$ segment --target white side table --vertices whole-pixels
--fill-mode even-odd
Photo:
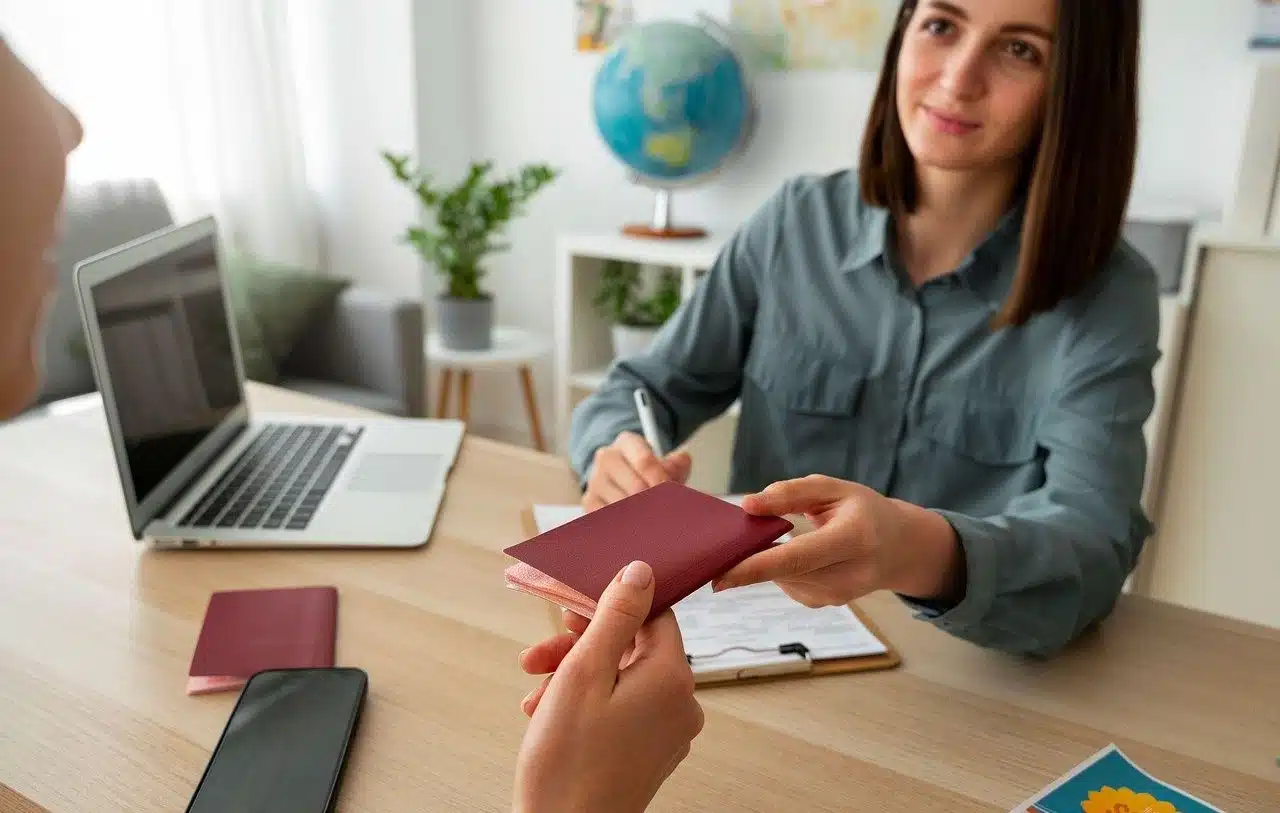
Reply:
[[[540,423],[533,379],[529,364],[548,353],[550,349],[548,342],[540,336],[514,327],[495,326],[492,348],[480,351],[459,351],[445,347],[438,333],[431,332],[424,342],[428,363],[439,366],[441,371],[436,413],[439,418],[447,417],[454,369],[459,371],[460,387],[459,418],[465,423],[469,420],[471,374],[475,371],[515,368],[519,373],[534,446],[540,451],[545,451],[545,442]]]

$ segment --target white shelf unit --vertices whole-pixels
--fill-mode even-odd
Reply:
[[[599,288],[600,272],[605,260],[617,260],[676,270],[682,275],[681,298],[687,300],[699,278],[714,264],[724,240],[716,235],[695,239],[656,239],[607,234],[562,234],[557,243],[557,267],[555,297],[555,436],[556,448],[562,453],[566,453],[572,411],[581,400],[600,386],[613,359],[609,322],[594,308],[593,300]],[[718,484],[720,477],[695,472],[700,481]],[[699,435],[715,436],[721,427],[708,426]]]

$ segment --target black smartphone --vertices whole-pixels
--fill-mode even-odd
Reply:
[[[187,809],[187,813],[328,813],[333,809],[351,743],[367,695],[368,674],[352,667],[263,670],[248,680],[212,754]]]

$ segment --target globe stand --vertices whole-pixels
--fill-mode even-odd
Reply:
[[[656,189],[653,217],[649,224],[628,224],[623,227],[623,233],[632,236],[671,239],[688,239],[705,237],[707,233],[704,229],[693,227],[680,227],[672,225],[672,194],[670,189]]]

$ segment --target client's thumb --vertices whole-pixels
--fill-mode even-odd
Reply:
[[[648,563],[637,561],[626,566],[610,583],[599,600],[596,611],[583,634],[566,659],[577,659],[593,674],[598,674],[611,685],[616,679],[619,663],[648,617],[654,593],[654,574]]]

